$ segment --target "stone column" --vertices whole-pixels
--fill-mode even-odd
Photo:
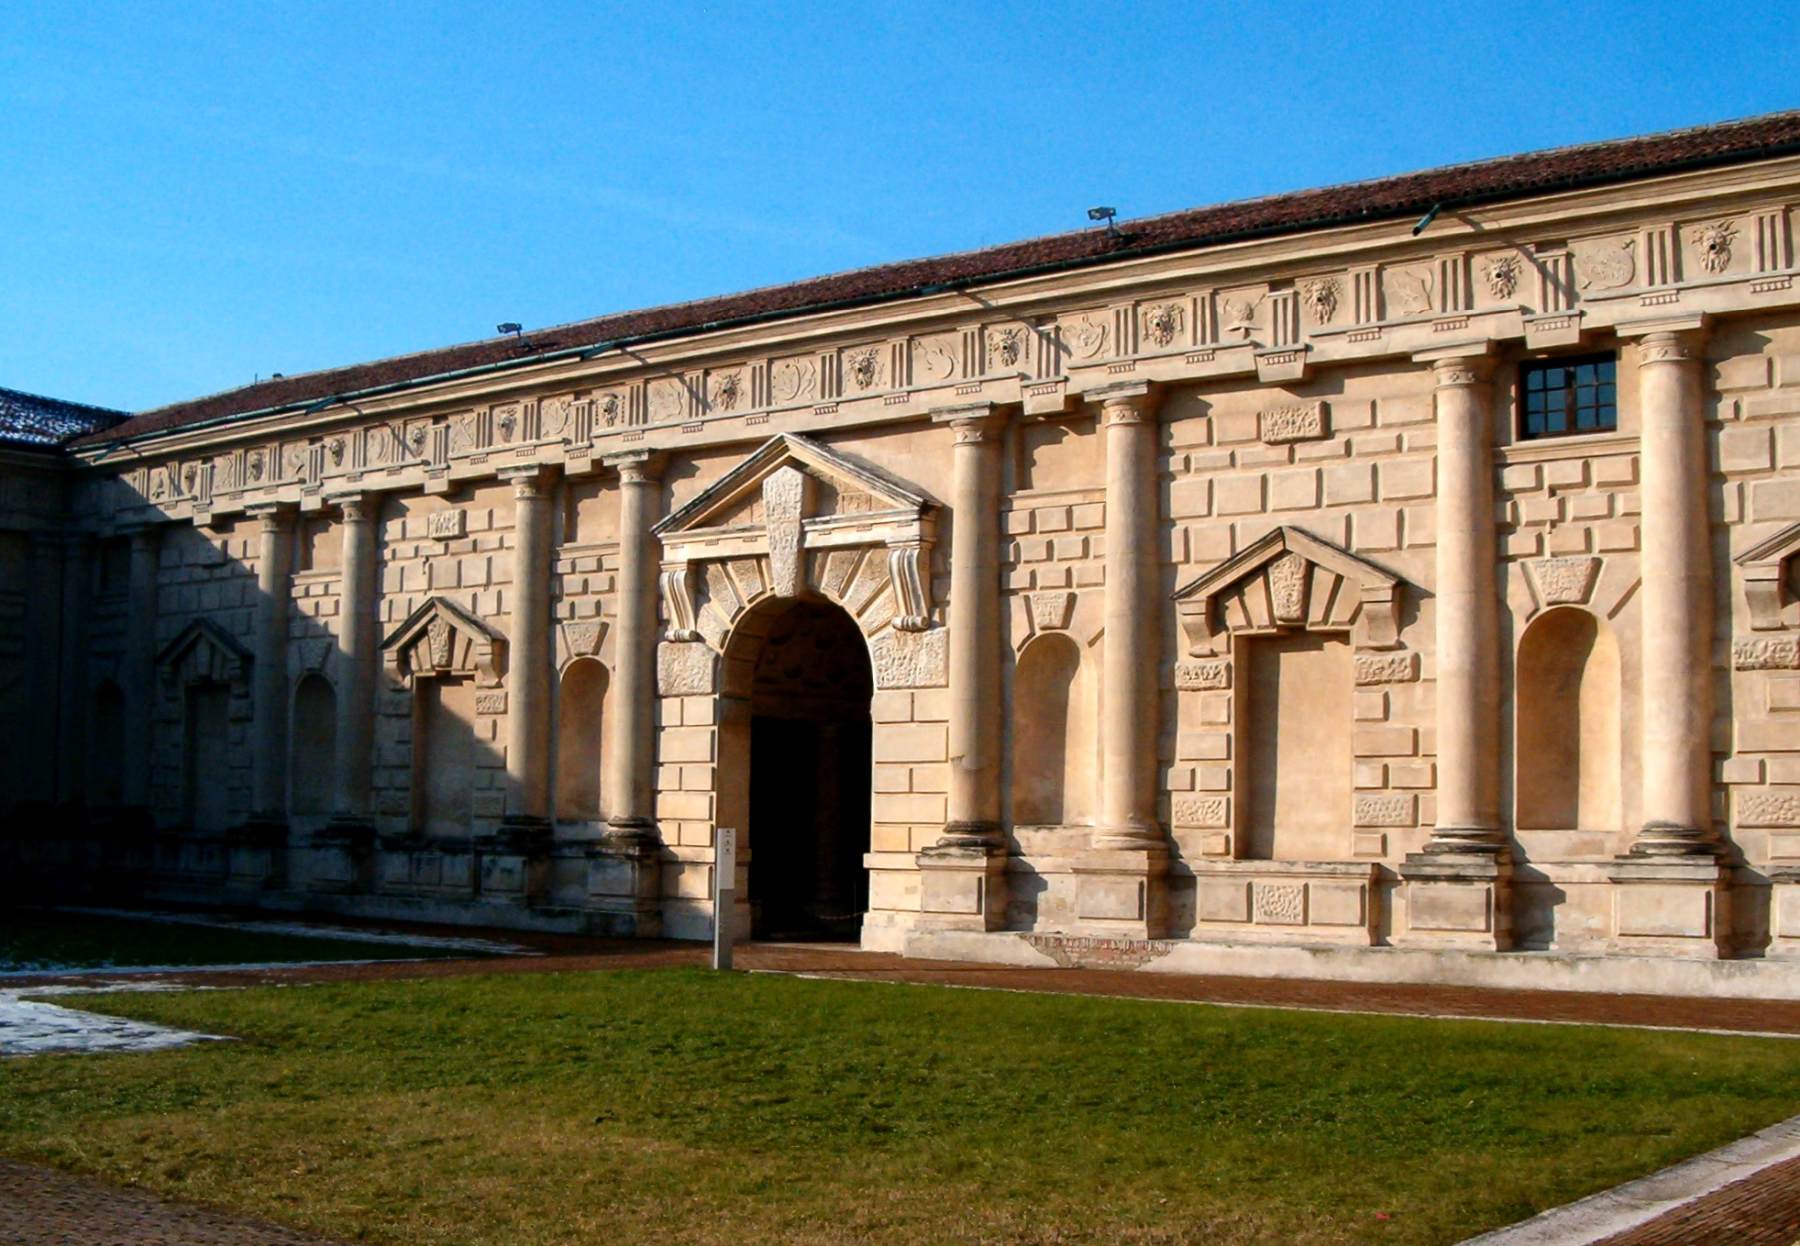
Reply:
[[[1168,841],[1157,816],[1156,772],[1160,716],[1161,632],[1169,611],[1159,587],[1159,513],[1157,395],[1146,382],[1126,382],[1088,392],[1087,400],[1097,404],[1106,462],[1102,683],[1099,721],[1102,770],[1096,824],[1090,848],[1073,861],[1079,928],[1091,934],[1130,938],[1158,938],[1166,925]]]
[[[1656,331],[1645,336],[1638,347],[1642,539],[1641,568],[1642,806],[1643,824],[1630,850],[1632,856],[1711,857],[1718,851],[1710,804],[1711,651],[1713,603],[1710,564],[1700,345],[1697,335]]]
[[[50,804],[58,798],[58,778],[65,731],[59,685],[63,629],[60,621],[65,571],[63,543],[55,531],[41,530],[30,533],[24,582],[16,587],[22,589],[24,617],[20,622],[22,634],[9,639],[23,643],[19,659],[26,698],[26,720],[37,727],[12,743],[10,751],[20,787],[12,795],[22,802]]]
[[[540,825],[547,821],[550,729],[551,613],[551,493],[537,468],[511,477],[515,499],[513,598],[509,636],[507,722],[507,822]]]
[[[1006,848],[1000,821],[999,760],[1003,743],[999,675],[1000,522],[999,517],[1000,455],[1005,421],[989,402],[934,411],[933,420],[952,429],[951,541],[947,639],[949,695],[947,820],[939,840],[916,858],[922,874],[920,926],[944,929],[992,930],[1004,925]]]
[[[999,755],[1002,742],[999,667],[1000,522],[998,508],[1000,443],[1005,425],[988,403],[936,414],[953,429],[951,583],[948,606],[949,760],[948,814],[940,848],[1001,848]]]
[[[594,926],[598,933],[652,937],[661,933],[660,857],[662,846],[654,818],[654,790],[657,612],[656,581],[660,563],[659,541],[651,529],[661,513],[661,455],[636,451],[605,459],[619,474],[619,563],[613,643],[614,663],[605,730],[610,736],[609,764],[603,776],[601,799],[607,830],[590,854],[589,891]]]
[[[1434,609],[1435,630],[1437,773],[1437,817],[1429,851],[1503,853],[1507,847],[1499,819],[1498,624],[1502,604],[1497,585],[1498,542],[1494,523],[1492,402],[1488,360],[1478,356],[1454,356],[1433,361],[1438,438]]]
[[[126,646],[120,674],[126,709],[125,755],[122,778],[123,804],[136,812],[148,812],[151,802],[151,778],[154,750],[155,699],[158,686],[155,667],[157,619],[157,575],[161,531],[152,525],[132,530],[131,535]]]
[[[259,543],[256,567],[258,596],[255,609],[252,755],[253,781],[252,821],[270,826],[285,823],[287,804],[289,599],[293,541],[293,509],[285,506],[266,506],[250,511],[259,521]]]
[[[1408,883],[1409,941],[1503,948],[1510,945],[1510,851],[1499,813],[1498,626],[1503,603],[1497,585],[1498,540],[1494,514],[1491,362],[1480,352],[1452,352],[1429,358],[1434,371],[1437,436],[1436,557],[1433,599],[1435,618],[1436,825],[1422,851],[1407,855],[1400,871]]]
[[[65,804],[92,803],[92,794],[86,790],[89,692],[88,687],[88,616],[96,543],[85,533],[70,533],[64,539],[59,624],[61,629],[58,674],[60,700],[58,798]]]
[[[1166,851],[1166,838],[1157,820],[1155,782],[1159,708],[1159,627],[1166,612],[1157,588],[1158,503],[1156,469],[1157,431],[1152,395],[1144,383],[1112,386],[1088,397],[1099,400],[1106,458],[1104,638],[1100,727],[1103,772],[1095,844],[1099,848]]]
[[[1642,823],[1625,856],[1613,863],[1615,937],[1622,946],[1698,956],[1729,955],[1732,949],[1729,872],[1724,866],[1711,812],[1711,657],[1713,602],[1702,376],[1703,352],[1698,322],[1646,328],[1637,347],[1641,493],[1640,607]]]
[[[371,776],[379,638],[378,527],[380,504],[379,496],[350,495],[333,499],[339,508],[342,545],[336,699],[336,785],[333,822],[343,827],[371,825]]]

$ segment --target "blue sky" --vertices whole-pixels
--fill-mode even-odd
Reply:
[[[137,410],[254,380],[489,336],[499,320],[535,326],[1083,226],[1089,204],[1114,203],[1125,217],[1543,147],[1752,115],[1797,105],[1794,15],[1780,4],[1410,4],[1317,7],[1254,3],[783,5],[555,3],[120,5],[15,0],[0,6],[0,385]]]

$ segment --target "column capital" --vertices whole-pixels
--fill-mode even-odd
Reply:
[[[265,503],[247,507],[245,512],[248,516],[258,519],[262,532],[280,532],[289,528],[297,515],[299,509],[291,503]]]
[[[1704,333],[1700,330],[1660,330],[1644,334],[1636,340],[1639,365],[1664,364],[1686,364],[1702,360],[1704,351]]]
[[[991,402],[978,402],[932,409],[929,414],[933,424],[948,424],[954,430],[956,445],[980,444],[993,439],[1002,432],[1006,423],[1006,416],[998,404]]]
[[[515,499],[532,500],[547,497],[552,482],[550,469],[536,466],[504,470],[498,474],[500,479],[512,484]]]
[[[367,522],[374,519],[379,508],[380,494],[365,492],[357,492],[333,495],[325,499],[326,505],[337,507],[344,522],[349,523]]]
[[[1102,425],[1141,423],[1154,417],[1160,395],[1152,384],[1146,381],[1126,381],[1106,385],[1085,391],[1082,395],[1083,401],[1100,406]]]
[[[617,472],[621,483],[627,485],[645,485],[659,482],[666,463],[666,455],[659,451],[643,450],[626,452],[603,456],[602,463]]]
[[[1438,389],[1469,387],[1485,384],[1491,376],[1494,361],[1485,355],[1460,353],[1436,358],[1430,360],[1434,375],[1434,384]]]

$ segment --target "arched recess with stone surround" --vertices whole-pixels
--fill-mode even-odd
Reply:
[[[1084,665],[1081,647],[1065,632],[1048,631],[1030,638],[1018,656],[1012,680],[1012,821],[1015,826],[1061,826],[1086,824],[1091,820],[1098,763],[1093,675]]]
[[[610,680],[606,666],[596,657],[582,655],[569,662],[563,670],[558,704],[556,814],[562,821],[595,821],[601,817],[602,801],[601,778],[605,772],[608,734],[604,729]]]
[[[1598,832],[1609,837],[1621,831],[1622,737],[1621,659],[1616,637],[1604,621],[1580,607],[1559,606],[1540,613],[1527,627],[1519,643],[1515,672],[1515,825],[1519,831]]]
[[[756,893],[761,834],[751,805],[756,718],[780,718],[773,700],[786,686],[798,705],[809,694],[759,665],[772,638],[796,630],[792,644],[817,644],[854,691],[837,710],[809,715],[813,723],[854,722],[849,703],[862,699],[871,762],[848,758],[838,769],[870,776],[862,791],[842,796],[868,803],[854,855],[866,866],[867,914],[860,924],[900,924],[917,903],[916,851],[941,835],[947,810],[947,636],[932,597],[935,517],[931,502],[878,469],[805,438],[781,435],[763,444],[713,485],[655,526],[662,545],[661,591],[667,630],[658,651],[659,726],[657,816],[664,842],[709,845],[717,825],[740,831],[739,929],[754,921],[746,899]],[[851,934],[847,922],[830,933]]]
[[[328,679],[318,672],[308,672],[295,685],[290,739],[291,759],[289,769],[290,794],[289,811],[296,819],[321,818],[331,812],[337,760],[336,725],[336,693]]]

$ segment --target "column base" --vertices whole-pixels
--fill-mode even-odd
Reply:
[[[1671,858],[1710,859],[1718,857],[1722,849],[1711,828],[1701,828],[1668,821],[1651,821],[1643,825],[1626,853],[1629,858]]]
[[[1700,857],[1627,856],[1616,859],[1607,874],[1613,885],[1613,948],[1618,951],[1712,958],[1731,955],[1730,872],[1710,853]]]
[[[1104,937],[1135,939],[1161,939],[1167,932],[1167,875],[1170,856],[1166,842],[1119,848],[1106,846],[1103,837],[1096,835],[1096,846],[1075,856],[1070,867],[1076,883],[1076,921],[1078,933]]]
[[[652,938],[661,936],[661,841],[654,825],[647,819],[622,819],[610,824],[600,841],[589,848],[587,878],[589,925],[595,933],[620,937]]]
[[[309,841],[310,857],[305,885],[309,892],[325,894],[355,894],[369,891],[373,887],[376,834],[373,824],[352,815],[337,815],[324,827],[312,833]]]
[[[1004,831],[996,821],[953,821],[946,824],[936,844],[927,852],[939,849],[977,849],[988,850],[1005,848]]]
[[[1451,946],[1505,952],[1512,946],[1511,863],[1510,843],[1505,833],[1493,827],[1440,825],[1420,851],[1406,855],[1398,872],[1406,884],[1407,932],[1395,941],[1398,945]]]
[[[920,915],[914,928],[944,930],[989,931],[1004,929],[1006,916],[1005,876],[1007,856],[1005,847],[986,842],[964,843],[942,842],[919,853],[916,859],[920,875]],[[945,840],[951,839],[947,826]]]

